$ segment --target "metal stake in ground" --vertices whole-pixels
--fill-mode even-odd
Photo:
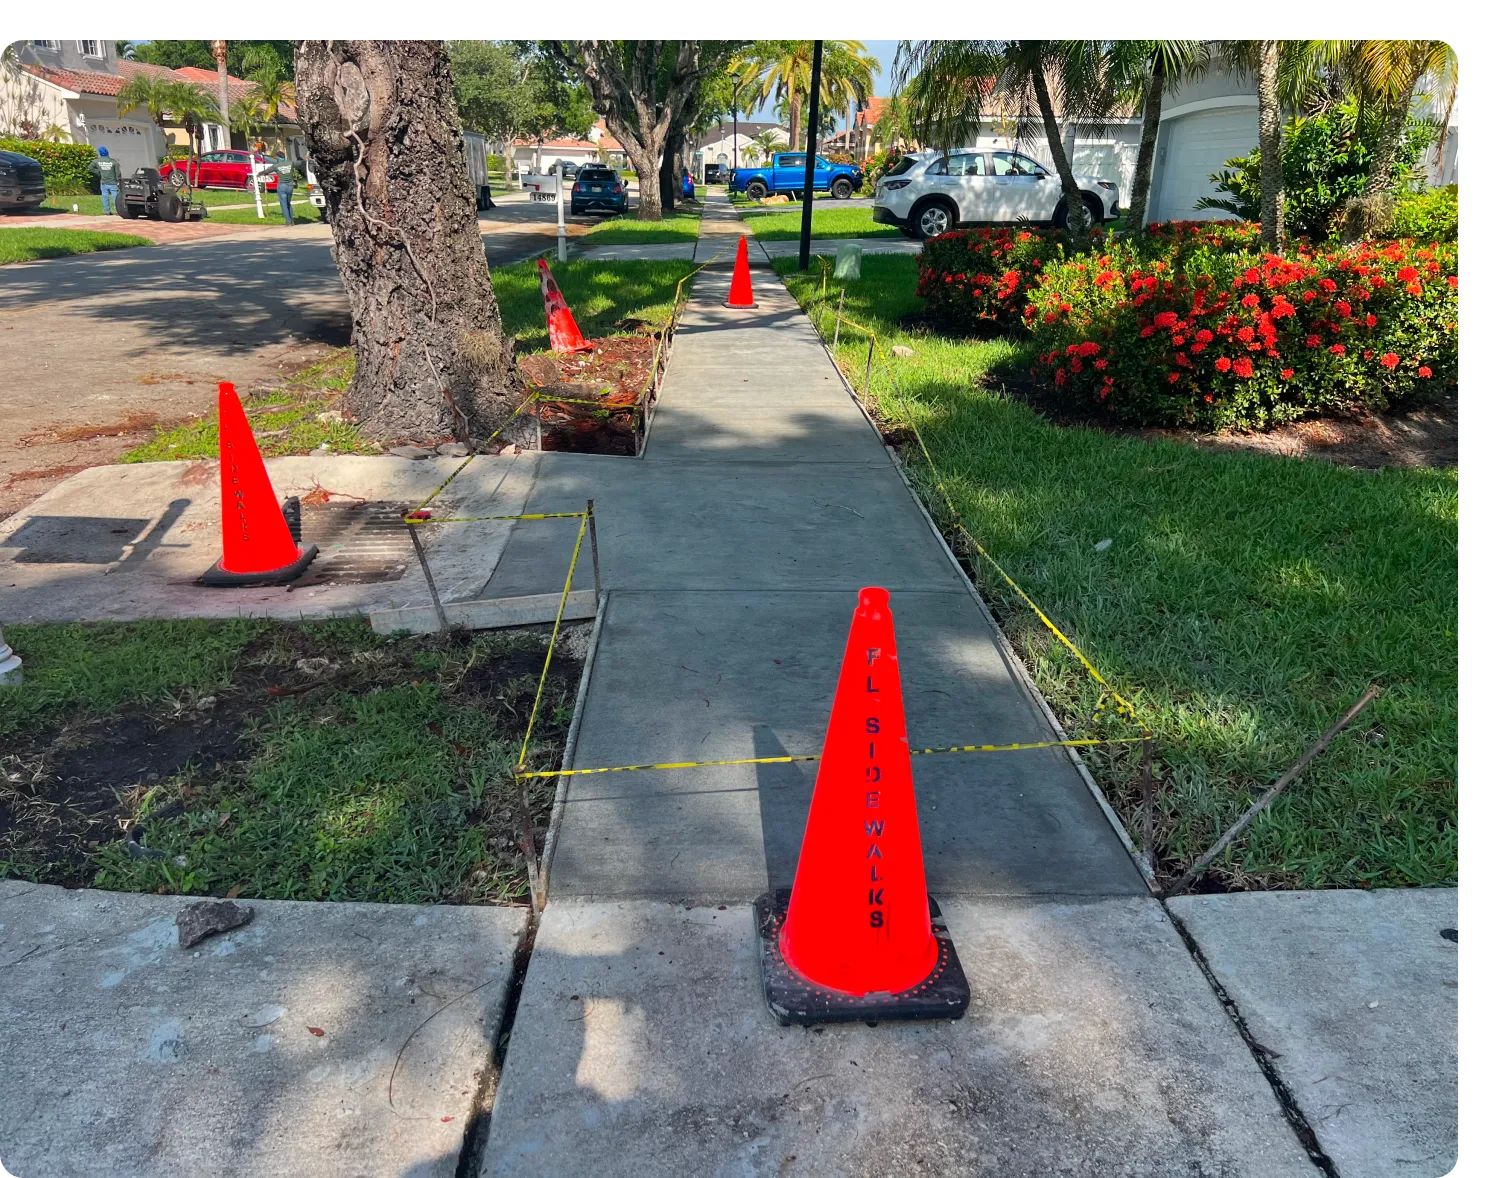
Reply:
[[[408,522],[407,526],[418,560],[426,581],[433,604],[440,633],[446,635],[449,630],[449,624],[436,587],[423,546],[419,538],[416,525]]]
[[[1187,872],[1179,878],[1165,894],[1166,899],[1174,897],[1186,886],[1189,881],[1201,872],[1283,791],[1380,692],[1378,684],[1372,684],[1355,704],[1303,754],[1299,760],[1283,775],[1224,833],[1210,849],[1195,861]]]
[[[839,291],[839,303],[835,320],[834,338],[832,348],[835,357],[840,334],[840,328],[844,305],[845,289]]]
[[[1157,875],[1157,865],[1154,845],[1155,837],[1155,783],[1152,768],[1152,739],[1146,735],[1142,743],[1141,772],[1140,783],[1142,803],[1141,839],[1145,856],[1152,875]]]
[[[601,578],[596,531],[596,518],[594,512],[594,500],[588,499],[586,507],[586,511],[589,533],[595,590],[595,610],[601,598]]]
[[[876,337],[871,334],[867,358],[864,391],[864,399],[865,409],[869,406],[871,399],[871,376]]]

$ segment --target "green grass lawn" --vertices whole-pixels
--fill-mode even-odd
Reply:
[[[104,215],[101,195],[85,193],[71,195],[61,194],[49,194],[41,209],[49,211],[72,212],[74,204],[78,205],[78,215]],[[247,203],[253,203],[253,197],[240,190],[201,189],[193,191],[193,201],[200,201],[209,207]],[[273,193],[269,198],[270,203],[276,203]]]
[[[1232,886],[1349,887],[1449,884],[1456,882],[1457,478],[1455,470],[1357,470],[1323,461],[1219,452],[1050,423],[1024,404],[982,386],[1027,363],[1022,346],[1006,340],[962,341],[898,325],[921,305],[915,296],[916,258],[871,256],[846,291],[846,312],[916,355],[891,361],[909,404],[905,409],[882,374],[875,379],[875,410],[889,424],[908,418],[919,426],[966,526],[1124,694],[1155,732],[1164,772],[1158,850],[1172,874],[1205,849],[1374,680],[1385,692],[1213,867],[1217,882]],[[1040,688],[1073,736],[1085,733],[1098,693],[1083,671],[996,575],[981,584]],[[1137,840],[1140,827],[1137,745],[1083,754]],[[923,458],[908,443],[902,447],[912,479],[943,526],[950,522]],[[867,344],[845,327],[837,360],[861,384]],[[820,274],[796,275],[793,258],[776,264],[805,306],[821,290]]]
[[[616,334],[621,320],[637,319],[653,325],[665,322],[678,284],[694,267],[687,261],[598,261],[576,260],[563,264],[548,262],[585,338]],[[505,331],[513,336],[520,351],[546,350],[549,341],[536,264],[533,260],[494,268],[492,275]]]
[[[335,454],[377,454],[381,448],[359,436],[355,426],[336,417],[334,407],[354,374],[353,350],[341,348],[327,359],[292,376],[281,388],[249,397],[244,405],[264,457],[305,453],[324,444]],[[659,261],[594,262],[576,261],[565,264],[549,263],[583,333],[591,339],[620,332],[620,321],[633,319],[657,326],[666,319],[678,282],[693,270],[692,263]],[[550,344],[535,262],[522,262],[494,269],[492,277],[505,331],[513,336],[521,352],[545,350]],[[193,421],[157,430],[151,439],[122,456],[123,462],[218,458],[219,439],[216,413]]]
[[[544,639],[531,633],[380,638],[361,619],[295,624],[248,620],[10,626],[6,636],[26,660],[26,686],[0,696],[0,876],[122,890],[289,899],[435,903],[507,902],[525,894],[526,873],[517,852],[518,797],[511,775],[545,655]],[[579,662],[559,651],[547,679],[530,764],[556,764],[568,721]],[[545,824],[552,789],[531,785],[533,817]],[[133,848],[122,836],[127,823],[140,832]]]
[[[246,224],[268,226],[280,226],[284,224],[278,200],[272,195],[263,202],[265,216],[263,220],[257,217],[254,206],[238,209],[208,208],[208,220],[215,223]],[[293,197],[292,213],[294,224],[314,223],[320,220],[319,211],[302,196]]]
[[[697,212],[666,214],[657,223],[637,220],[637,211],[631,211],[627,216],[610,218],[590,230],[583,239],[588,245],[617,244],[660,244],[697,241],[701,215]]]
[[[325,444],[333,454],[379,454],[382,448],[360,437],[355,426],[334,416],[333,406],[352,378],[354,365],[352,349],[340,349],[325,360],[291,376],[280,388],[248,397],[244,405],[263,457],[306,453]],[[158,427],[152,439],[127,452],[120,460],[127,463],[187,459],[217,459],[219,455],[218,419],[215,412],[190,422],[168,427]]]
[[[13,229],[0,227],[0,265],[49,258],[54,258],[105,250],[114,250],[149,245],[150,241],[140,236],[108,232],[30,227]]]
[[[876,238],[901,237],[900,231],[894,227],[874,223],[871,208],[854,207],[813,208],[812,238]],[[802,214],[800,204],[760,209],[744,208],[743,215],[757,237],[766,240],[794,240],[799,238]]]

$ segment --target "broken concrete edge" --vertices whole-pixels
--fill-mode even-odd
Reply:
[[[596,654],[599,644],[610,594],[605,590],[599,601],[579,682],[561,765],[565,771],[573,768],[577,742],[587,699]],[[542,890],[535,907],[539,911],[545,910],[551,867],[555,852],[558,830],[563,818],[572,778],[570,774],[562,774],[557,780],[547,832],[543,846],[539,876]]]
[[[986,620],[1002,657],[1018,682],[1022,684],[1058,739],[1064,741],[1071,739],[1039,689],[1026,666],[1014,650],[1000,624],[961,564],[907,475],[900,457],[893,447],[883,443],[882,448],[905,488],[969,594]],[[1159,898],[1162,893],[1161,885],[1146,856],[1140,851],[1116,812],[1090,773],[1076,748],[1064,745],[1063,751],[1085,783],[1089,792],[1118,838],[1152,896]],[[805,309],[800,308],[816,332],[818,340],[851,400],[881,441],[883,436],[877,423],[838,364],[826,341]],[[794,299],[782,275],[775,274],[788,295]]]
[[[664,353],[660,367],[650,388],[646,390],[645,421],[641,434],[638,450],[633,457],[637,459],[644,459],[646,453],[657,405],[668,373],[674,348],[675,327],[669,317],[663,331],[667,336],[662,345]],[[691,297],[689,292],[681,304],[684,308]],[[692,262],[695,266],[695,246]],[[692,277],[695,287],[695,273]]]
[[[494,629],[554,622],[563,596],[560,592],[505,598],[479,599],[444,603],[443,611],[449,624],[470,629]],[[434,633],[442,629],[433,606],[412,606],[368,612],[370,623],[374,633],[385,635],[401,632]],[[598,608],[594,590],[572,590],[562,614],[563,621],[593,619]]]

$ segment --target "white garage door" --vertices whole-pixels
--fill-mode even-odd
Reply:
[[[154,141],[160,134],[154,127],[129,120],[115,120],[89,117],[86,125],[87,139],[92,146],[107,146],[110,153],[120,164],[125,175],[133,175],[138,168],[156,166],[158,154],[157,145]]]
[[[1248,155],[1258,144],[1257,107],[1245,106],[1196,112],[1170,120],[1165,152],[1153,178],[1154,198],[1151,219],[1157,221],[1226,218],[1231,214],[1210,210],[1195,210],[1195,203],[1200,197],[1221,195],[1209,179],[1210,174],[1221,171],[1226,160]]]

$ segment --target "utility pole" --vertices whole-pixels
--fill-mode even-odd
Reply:
[[[823,53],[823,42],[817,39],[814,43],[814,50],[810,84],[810,105],[805,163],[802,218],[797,270],[804,272],[809,269],[814,191],[813,187],[816,156],[817,133],[820,114],[819,110],[820,82]]]

